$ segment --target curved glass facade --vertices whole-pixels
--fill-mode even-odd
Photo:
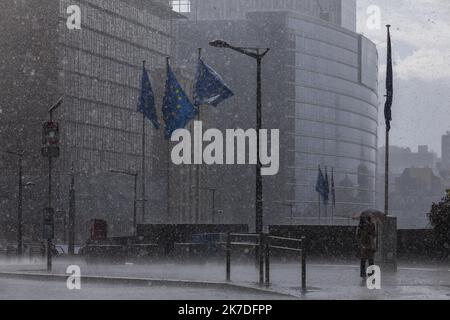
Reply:
[[[291,151],[294,155],[294,165],[290,168],[293,179],[289,184],[295,186],[295,199],[285,199],[295,204],[298,217],[316,217],[318,210],[318,195],[315,189],[319,164],[323,169],[328,168],[328,176],[333,169],[336,188],[336,216],[347,216],[351,212],[374,205],[376,172],[378,113],[377,78],[377,68],[378,58],[375,46],[364,37],[346,30],[291,14],[288,18],[288,27],[295,45],[290,49],[295,56],[295,64],[291,66],[296,79],[293,83],[295,94],[293,101],[295,112],[292,116],[295,128],[289,134],[293,139]]]
[[[262,115],[264,128],[280,130],[280,170],[276,176],[263,178],[264,224],[269,225],[318,223],[318,195],[315,189],[318,167],[328,168],[329,177],[333,169],[336,188],[336,201],[335,216],[350,217],[354,211],[373,206],[375,198],[375,178],[377,153],[378,99],[377,92],[378,58],[375,45],[362,36],[343,27],[311,16],[306,12],[298,13],[294,10],[280,11],[268,6],[266,10],[247,12],[244,19],[214,20],[214,9],[208,19],[179,23],[178,51],[177,56],[180,63],[186,66],[195,66],[196,48],[203,47],[212,39],[224,39],[237,46],[241,45],[272,48],[263,61],[263,100]],[[205,49],[204,54],[209,62],[226,80],[235,93],[235,97],[226,102],[215,112],[207,108],[201,116],[210,126],[220,128],[254,128],[255,80],[252,65],[247,59],[222,50]],[[224,213],[222,222],[254,225],[254,166],[231,167],[227,166],[218,168],[216,173],[208,175],[208,185],[217,186],[223,196],[216,204]],[[240,1],[215,1],[221,5],[216,8],[226,9]],[[288,1],[277,1],[276,6],[287,5]],[[263,2],[249,0],[247,5]],[[351,16],[351,5],[345,13]],[[328,218],[331,214],[331,209],[328,205]],[[325,213],[322,206],[322,219]]]

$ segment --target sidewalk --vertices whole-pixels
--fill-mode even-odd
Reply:
[[[307,285],[309,290],[304,299],[359,299],[363,300],[394,299],[431,299],[450,300],[450,267],[443,265],[414,266],[408,265],[400,265],[397,273],[382,273],[382,290],[369,290],[359,277],[358,265],[347,264],[331,264],[310,262],[307,266]],[[102,265],[88,265],[83,261],[70,261],[62,259],[55,259],[53,269],[53,274],[65,274],[67,266],[75,264],[80,266],[82,276],[121,277],[172,280],[186,280],[212,282],[225,282],[225,265],[217,263],[196,264],[192,263],[169,263]],[[300,287],[301,271],[298,263],[273,263],[271,267],[271,289],[300,297]],[[258,274],[254,264],[231,265],[231,282],[248,286],[257,286]],[[23,272],[46,273],[44,263],[36,264],[0,264],[0,272]]]

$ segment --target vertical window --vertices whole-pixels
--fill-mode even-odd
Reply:
[[[191,5],[190,0],[173,0],[172,3],[172,7],[174,11],[181,13],[187,13],[191,12]]]

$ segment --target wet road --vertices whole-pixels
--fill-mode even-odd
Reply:
[[[445,264],[421,264],[406,263],[400,266],[397,273],[381,272],[381,290],[369,290],[364,282],[360,280],[358,266],[347,262],[340,264],[327,263],[323,261],[312,261],[307,266],[307,285],[311,289],[304,299],[339,299],[378,300],[392,299],[409,300],[424,300],[431,299],[450,300],[450,267]],[[132,290],[128,287],[117,287],[108,285],[84,284],[81,292],[71,292],[66,289],[65,284],[28,281],[24,280],[0,280],[0,299],[11,298],[44,299],[48,298],[75,299],[271,299],[280,298],[239,291],[192,288],[158,287],[138,287]],[[87,265],[83,260],[75,261],[55,260],[54,273],[65,274],[67,266],[75,264],[80,266],[82,275],[143,278],[224,282],[225,278],[225,267],[223,263],[160,263],[111,265],[107,264]],[[277,291],[299,296],[300,290],[300,267],[298,263],[273,263],[271,267],[271,276],[272,288]],[[254,264],[234,263],[231,268],[232,282],[254,286],[258,278],[258,274]],[[0,271],[15,272],[43,272],[43,263],[17,265],[0,263]]]
[[[206,300],[210,299],[231,300],[269,300],[280,299],[279,295],[259,294],[244,292],[238,290],[224,289],[219,290],[168,286],[129,286],[123,285],[119,286],[111,284],[82,284],[80,290],[68,290],[64,281],[42,281],[32,280],[0,279],[0,300]]]

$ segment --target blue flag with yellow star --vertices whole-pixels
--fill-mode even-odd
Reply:
[[[141,80],[140,93],[138,103],[138,112],[142,113],[144,116],[150,120],[156,129],[159,129],[160,125],[156,112],[155,105],[155,100],[148,73],[144,64]]]
[[[176,78],[169,64],[167,64],[167,75],[166,86],[162,109],[165,123],[165,135],[166,139],[170,139],[171,135],[175,130],[183,128],[197,115],[198,111],[192,104]]]
[[[329,193],[328,188],[328,182],[325,177],[319,165],[319,168],[317,180],[315,190],[319,193],[320,197],[320,198],[325,206],[326,205],[328,204],[328,197]]]
[[[233,96],[234,95],[230,88],[226,85],[224,81],[219,74],[208,65],[199,57],[196,75],[194,83],[194,103],[196,106],[205,105],[211,105],[215,107],[223,101]]]

